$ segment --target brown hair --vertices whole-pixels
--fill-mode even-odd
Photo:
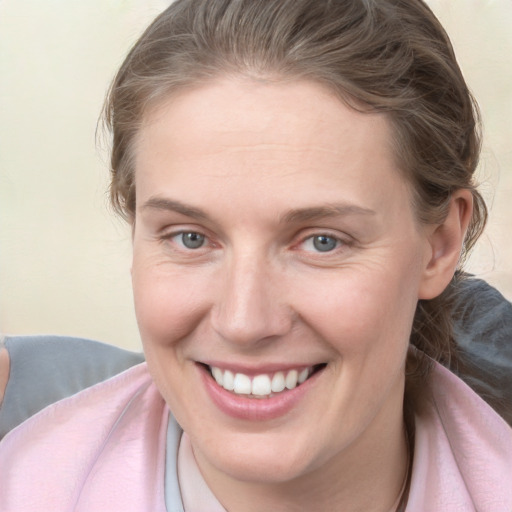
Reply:
[[[477,109],[456,61],[449,39],[436,17],[421,0],[176,0],[148,28],[130,52],[114,80],[105,107],[105,120],[113,135],[111,200],[116,210],[133,223],[136,204],[133,157],[134,139],[148,109],[178,89],[202,83],[220,75],[239,74],[275,80],[310,79],[325,85],[338,94],[341,99],[357,109],[385,112],[392,125],[397,164],[412,185],[415,210],[421,223],[439,223],[444,219],[452,191],[462,188],[471,190],[474,198],[473,217],[466,237],[464,251],[469,250],[483,230],[487,215],[485,203],[473,184],[480,148]],[[418,303],[410,342],[429,356],[446,364],[453,364],[453,343],[449,302],[453,285],[437,299]],[[424,374],[426,366],[421,364],[415,369]]]

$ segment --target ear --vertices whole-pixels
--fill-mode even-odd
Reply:
[[[453,193],[450,202],[449,209],[446,219],[440,224],[432,226],[428,234],[428,246],[425,266],[419,292],[419,299],[432,299],[441,294],[450,282],[458,265],[465,236],[472,215],[473,203],[471,191],[461,188]]]

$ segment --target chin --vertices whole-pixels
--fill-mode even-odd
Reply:
[[[212,450],[208,448],[204,455],[205,460],[213,461],[216,470],[234,479],[241,481],[262,484],[276,484],[289,482],[313,470],[315,465],[313,460],[308,460],[308,448],[300,443],[292,443],[276,439],[268,439],[268,435],[254,434],[245,434],[240,442],[232,441],[228,445],[220,442],[212,445],[219,447]],[[286,438],[290,439],[290,435]]]
[[[302,466],[286,460],[275,460],[275,458],[267,458],[264,460],[261,457],[256,461],[250,457],[245,460],[237,460],[223,461],[222,467],[219,466],[217,469],[228,475],[233,479],[249,483],[258,484],[281,484],[292,481],[308,472],[307,469]]]

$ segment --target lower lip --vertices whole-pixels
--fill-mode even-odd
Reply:
[[[217,384],[207,369],[203,366],[199,365],[203,382],[210,397],[214,403],[223,413],[234,418],[250,421],[266,421],[278,418],[283,416],[290,412],[313,386],[324,369],[318,371],[302,384],[291,390],[284,391],[269,398],[249,398],[243,395],[238,395],[226,390]]]

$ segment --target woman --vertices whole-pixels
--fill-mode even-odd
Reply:
[[[129,54],[112,85],[104,114],[113,134],[111,198],[116,208],[133,226],[133,284],[136,312],[147,362],[44,410],[7,436],[0,451],[1,510],[39,509],[236,511],[240,510],[501,511],[512,508],[512,433],[509,426],[454,375],[431,359],[457,367],[450,326],[450,303],[461,252],[469,250],[485,225],[486,208],[473,182],[479,147],[475,108],[442,28],[422,1],[378,0],[178,0],[154,21]],[[26,482],[41,482],[35,490]]]

